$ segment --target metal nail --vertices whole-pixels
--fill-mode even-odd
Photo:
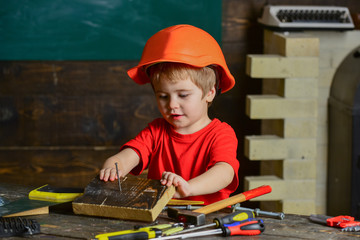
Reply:
[[[283,220],[285,218],[285,214],[282,212],[275,212],[263,211],[258,208],[256,208],[254,209],[241,207],[237,205],[236,205],[232,208],[236,211],[253,211],[256,216],[264,216],[271,217]]]
[[[118,165],[116,161],[115,163],[116,169],[116,173],[118,180],[118,182],[120,193],[122,192],[121,183],[119,174],[118,169]]]

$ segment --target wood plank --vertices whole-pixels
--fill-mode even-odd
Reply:
[[[15,97],[0,97],[0,112],[4,113],[0,118],[0,146],[46,146],[50,145],[55,146],[102,145],[119,145],[132,138],[140,131],[147,126],[147,123],[160,116],[156,104],[154,96],[134,96],[130,97],[101,95],[99,96],[81,96],[67,97],[45,96]]]
[[[131,80],[126,73],[127,69],[137,65],[137,61],[0,61],[0,76],[1,82],[0,95],[7,96],[32,96],[36,95],[49,96],[57,95],[58,96],[84,96],[91,95],[120,94],[124,96],[152,94],[152,89],[149,85],[140,86]]]
[[[127,69],[137,64],[135,61],[0,61],[0,133],[0,146],[49,146],[104,145],[119,145],[133,137],[146,126],[148,122],[159,116],[152,88],[149,84],[140,86],[132,81],[126,74]]]
[[[73,211],[77,214],[115,218],[150,222],[154,221],[175,193],[175,186],[168,187],[164,186],[157,180],[141,178],[129,175],[121,179],[121,192],[117,181],[109,182],[101,181],[98,176],[93,179],[85,189],[84,195],[78,198],[73,201]]]
[[[20,184],[24,186],[29,186],[34,189],[47,184],[58,187],[74,187],[85,188],[88,183],[97,175],[102,165],[107,158],[118,152],[119,147],[59,147],[49,146],[51,147],[33,148],[16,148],[0,151],[0,183],[5,184],[5,183]]]

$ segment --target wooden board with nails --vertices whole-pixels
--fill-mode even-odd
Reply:
[[[100,180],[98,176],[91,181],[85,189],[84,195],[76,199],[73,203],[73,209],[76,214],[90,215],[95,216],[116,218],[121,219],[136,220],[140,221],[151,222],[155,220],[162,210],[172,197],[175,192],[175,188],[161,185],[159,181],[129,175],[126,177],[121,179],[121,192],[117,181],[111,182],[105,182]]]

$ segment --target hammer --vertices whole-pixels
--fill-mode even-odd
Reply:
[[[201,225],[205,224],[205,215],[222,209],[227,207],[227,206],[242,202],[268,193],[273,189],[268,185],[264,185],[248,191],[247,191],[219,201],[200,208],[193,211],[186,210],[182,210],[169,207],[167,212],[169,217],[185,223],[196,225]]]

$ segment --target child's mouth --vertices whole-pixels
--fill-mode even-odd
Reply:
[[[175,121],[176,120],[180,119],[183,115],[177,114],[171,114],[171,119],[172,117]]]

